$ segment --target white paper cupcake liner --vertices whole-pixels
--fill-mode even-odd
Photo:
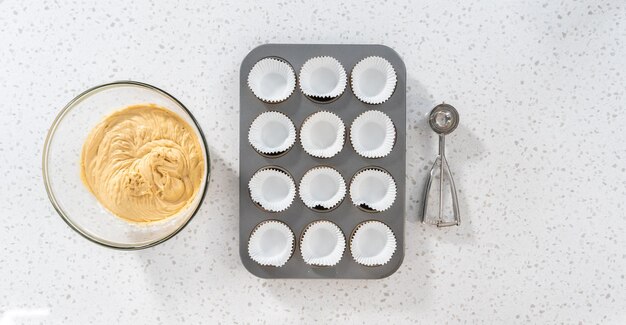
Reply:
[[[313,222],[306,227],[301,238],[300,247],[301,254],[304,262],[310,265],[321,266],[335,266],[341,259],[345,250],[346,244],[344,235],[340,228],[335,224],[329,221],[322,220]]]
[[[345,126],[342,120],[336,114],[325,111],[320,111],[308,117],[304,122],[300,130],[300,140],[303,148],[309,155],[320,158],[329,158],[334,156],[342,150],[345,141],[344,137],[345,131]]]
[[[353,259],[358,263],[367,266],[379,266],[388,263],[391,259],[397,248],[397,244],[395,236],[390,228],[384,223],[377,221],[367,221],[358,225],[354,231],[350,243],[350,249]]]
[[[300,88],[303,93],[308,96],[320,98],[334,98],[339,96],[345,91],[347,80],[347,75],[345,70],[341,64],[337,59],[327,56],[310,58],[301,68],[299,78]]]
[[[363,113],[356,118],[353,122],[350,129],[350,140],[356,152],[360,155],[367,158],[380,158],[388,155],[392,150],[395,143],[396,135],[395,127],[391,119],[383,112],[374,110],[370,110]]]
[[[249,188],[251,199],[258,204],[264,209],[271,212],[280,212],[286,210],[292,203],[296,194],[296,187],[292,178],[286,173],[277,169],[267,168],[256,172],[249,182]]]
[[[283,101],[290,97],[294,90],[296,85],[296,79],[295,74],[291,66],[285,62],[274,58],[266,58],[257,62],[250,71],[247,82],[249,87],[256,97],[265,102],[274,103]]]
[[[251,259],[261,265],[278,267],[282,266],[289,260],[292,255],[294,250],[295,236],[289,227],[282,222],[273,220],[263,222],[256,226],[251,235],[248,242],[248,253]]]
[[[306,172],[300,182],[299,191],[300,197],[306,206],[313,209],[320,207],[324,209],[331,209],[338,205],[344,199],[346,192],[346,185],[344,180],[340,173],[334,169],[329,167],[316,167]]]
[[[265,154],[275,154],[284,152],[291,148],[295,142],[296,138],[296,130],[294,125],[290,119],[284,114],[273,111],[261,113],[251,124],[248,135],[248,139],[251,145],[259,152]]]
[[[356,97],[362,101],[369,104],[380,104],[388,100],[392,95],[395,89],[397,81],[396,73],[392,65],[384,58],[376,56],[371,56],[365,58],[356,64],[352,71],[351,78],[352,89]]]
[[[381,212],[390,208],[395,201],[397,190],[395,182],[392,176],[388,173],[380,169],[376,169],[372,168],[363,170],[355,175],[350,186],[350,194],[352,201],[355,206],[363,206],[375,211]]]

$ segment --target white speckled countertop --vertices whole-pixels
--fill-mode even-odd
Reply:
[[[626,5],[621,1],[487,1],[472,5],[446,1],[354,1],[349,3],[306,1],[262,5],[253,1],[168,2],[128,1],[73,2],[0,0],[0,184],[2,221],[0,225],[0,324],[55,324],[300,323],[360,322],[369,323],[622,324],[626,323],[626,94]],[[253,47],[266,43],[381,43],[396,49],[407,65],[408,140],[406,257],[398,273],[379,281],[343,281],[261,280],[245,271],[238,256],[238,145],[238,79],[240,62]],[[144,251],[124,252],[103,248],[80,237],[61,220],[47,199],[41,176],[41,152],[48,127],[60,109],[79,92],[94,85],[120,79],[142,80],[167,90],[186,104],[198,119],[209,140],[213,167],[209,193],[197,217],[174,239]],[[461,228],[437,229],[417,223],[423,181],[435,155],[436,139],[426,123],[426,113],[441,100],[455,105],[461,113],[461,126],[448,139],[448,156],[460,193],[464,224]]]

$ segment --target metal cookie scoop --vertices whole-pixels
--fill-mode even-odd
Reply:
[[[450,105],[443,103],[434,108],[431,112],[429,118],[429,123],[431,127],[439,136],[439,153],[430,171],[424,195],[422,222],[436,225],[439,227],[456,226],[460,225],[460,216],[457,195],[455,186],[445,155],[445,136],[455,130],[459,122],[459,115],[456,109]],[[432,186],[431,186],[436,174],[438,168],[439,175],[439,209],[437,219],[427,219],[428,203]],[[447,221],[443,217],[443,212],[444,176],[450,185],[451,194],[453,206],[453,213],[454,221]]]

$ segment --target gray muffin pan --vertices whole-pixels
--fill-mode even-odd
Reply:
[[[250,273],[262,278],[289,278],[376,279],[387,277],[394,273],[402,263],[404,255],[406,136],[406,70],[403,61],[395,51],[383,45],[329,45],[307,44],[266,44],[253,49],[242,62],[240,73],[240,170],[239,186],[240,198],[239,234],[240,256],[243,264]],[[331,56],[340,61],[348,75],[348,84],[343,94],[336,100],[326,103],[314,102],[301,93],[298,84],[292,95],[285,101],[273,105],[257,99],[247,85],[248,74],[256,62],[266,57],[278,57],[291,64],[297,77],[304,62],[316,56]],[[331,158],[316,158],[307,154],[303,149],[298,138],[293,147],[285,154],[274,158],[266,157],[256,152],[248,141],[248,131],[253,120],[263,112],[276,111],[284,113],[294,122],[298,134],[304,119],[314,113],[323,110],[333,112],[341,118],[346,126],[346,139],[342,152]],[[256,171],[264,167],[277,166],[287,171],[294,179],[297,187],[305,171],[320,165],[333,167],[342,174],[348,188],[347,194],[339,206],[329,211],[317,212],[304,205],[298,194],[289,208],[282,212],[267,212],[252,201],[247,184]],[[379,110],[391,117],[396,129],[396,142],[390,154],[383,158],[371,159],[359,156],[353,148],[349,136],[350,125],[357,116],[368,110]],[[390,99],[378,106],[364,103],[354,96],[350,86],[351,69],[362,59],[369,56],[380,56],[392,63],[397,75],[396,89]],[[270,219],[279,220],[287,224],[294,233],[296,241],[293,255],[287,263],[282,267],[262,266],[251,259],[248,253],[248,241],[252,231],[260,222]],[[330,220],[341,228],[346,239],[346,247],[342,259],[337,265],[329,267],[310,266],[303,262],[299,249],[300,236],[305,227],[314,220]],[[350,239],[355,226],[366,220],[378,220],[388,225],[394,233],[397,241],[397,249],[389,262],[381,266],[363,266],[354,261],[350,252]],[[349,191],[351,179],[357,172],[366,167],[379,167],[389,172],[394,178],[397,188],[397,197],[392,207],[383,212],[368,212],[352,204]]]

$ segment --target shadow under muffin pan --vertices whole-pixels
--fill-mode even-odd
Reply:
[[[391,48],[381,45],[266,44],[253,49],[242,61],[240,73],[240,151],[239,243],[241,261],[248,271],[261,278],[378,279],[391,275],[400,267],[404,256],[406,145],[406,71],[403,61]],[[361,157],[350,143],[350,128],[355,118],[368,111],[380,111],[392,120],[396,133],[392,150],[382,157],[374,158]],[[251,90],[247,82],[249,73],[255,64],[264,58],[277,58],[291,66],[296,77],[296,89],[285,100],[275,103],[259,100]],[[333,113],[341,119],[345,127],[344,144],[342,150],[328,158],[319,158],[308,154],[302,147],[300,129],[306,119],[314,114],[323,111]],[[283,222],[295,235],[294,250],[287,261],[279,266],[262,265],[251,258],[248,248],[251,235],[258,225],[270,220]],[[262,114],[271,111],[282,113],[295,125],[298,138],[290,149],[277,155],[265,155],[258,153],[248,140],[248,132],[253,121]],[[395,87],[389,98],[378,104],[369,104],[356,98],[351,82],[352,71],[357,64],[369,57],[382,58],[390,64],[395,72]],[[336,59],[345,70],[347,79],[345,88],[339,96],[324,100],[306,96],[300,88],[299,74],[306,61],[317,57],[330,57]],[[297,189],[294,201],[285,209],[277,213],[264,209],[252,200],[248,185],[255,173],[265,168],[278,169],[286,172],[294,182]],[[330,266],[307,264],[304,260],[301,248],[301,237],[309,225],[323,221],[330,221],[339,228],[345,240],[345,250],[337,263],[334,259]],[[396,192],[395,199],[390,207],[380,212],[354,205],[350,192],[351,182],[358,173],[367,169],[385,171],[394,180]],[[350,242],[356,231],[364,222],[379,222],[387,226],[395,239],[395,249],[390,258],[381,264],[366,265],[356,262]],[[313,169],[328,167],[339,173],[345,182],[345,194],[342,200],[331,208],[307,207],[300,195],[300,183],[306,173]],[[372,248],[367,245],[357,249],[359,254],[371,254]],[[314,256],[317,260],[326,261],[322,256]],[[327,251],[327,247],[320,247],[319,252]],[[310,246],[304,256],[311,253]],[[328,193],[317,198],[324,198]]]

